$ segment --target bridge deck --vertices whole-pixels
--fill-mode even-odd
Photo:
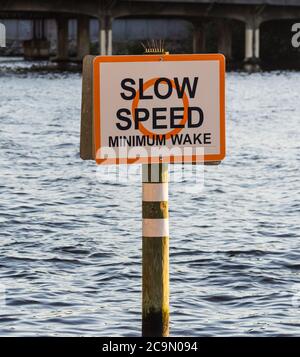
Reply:
[[[190,3],[200,3],[207,4],[209,3],[235,5],[268,5],[289,6],[300,6],[300,0],[146,0],[147,1],[150,2],[157,2]],[[131,0],[129,1],[137,2],[145,2],[145,1],[145,0]],[[122,0],[124,1],[128,1],[129,0]]]

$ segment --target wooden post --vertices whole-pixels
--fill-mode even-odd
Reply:
[[[88,55],[83,58],[82,77],[82,96],[81,119],[80,146],[80,155],[81,159],[86,160],[94,160],[95,158],[94,138],[93,115],[93,61],[95,56]]]
[[[168,208],[168,164],[164,163],[159,163],[155,164],[146,164],[142,165],[142,183],[143,187],[142,218],[142,303],[142,336],[167,337],[169,334],[169,231]],[[147,48],[145,54],[165,54],[163,47],[163,42],[159,41],[159,43],[153,42],[153,48]]]
[[[142,285],[143,289],[142,294],[142,335],[159,337],[164,336],[168,336],[169,332],[169,233],[168,210],[168,164],[161,164],[153,164],[143,165],[143,201],[142,206],[143,228],[142,257]]]

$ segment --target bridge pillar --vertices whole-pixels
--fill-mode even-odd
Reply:
[[[77,23],[77,58],[78,60],[82,60],[84,56],[89,54],[90,52],[90,36],[89,21],[89,17],[87,16],[82,16],[78,18]]]
[[[45,23],[44,19],[33,19],[32,25],[33,27],[33,39],[45,39]]]
[[[232,57],[232,33],[230,21],[224,20],[219,23],[218,44],[218,52],[223,54],[226,58],[227,61],[231,59]]]
[[[26,59],[33,60],[44,59],[48,59],[50,53],[49,49],[50,47],[50,43],[47,39],[45,35],[45,19],[33,19],[32,24],[32,33],[33,37],[31,40],[27,40],[23,41],[24,57]]]
[[[68,59],[68,19],[66,18],[60,17],[56,19],[57,27],[57,55],[55,59],[57,61],[67,61]]]
[[[100,39],[100,51],[99,51],[101,55],[112,55],[112,21],[112,17],[108,16],[104,16],[100,18],[99,22],[100,34],[99,33]]]
[[[259,60],[260,56],[260,29],[258,28],[256,28],[254,32],[254,54],[255,58]]]
[[[250,24],[246,24],[245,33],[245,61],[246,61],[253,58],[253,52],[254,36],[254,32],[253,28]]]
[[[205,23],[201,22],[194,22],[193,24],[194,28],[193,37],[193,52],[196,53],[205,53],[206,49],[206,28]]]
[[[253,23],[246,23],[245,34],[245,60],[244,58],[245,65],[245,69],[253,71],[254,70],[259,70],[260,54],[260,30],[258,25],[254,25]]]

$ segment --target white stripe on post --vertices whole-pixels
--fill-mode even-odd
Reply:
[[[168,237],[169,235],[169,227],[168,218],[164,219],[148,219],[144,218],[143,221],[143,237]]]
[[[144,183],[143,186],[143,201],[146,202],[168,201],[168,183]]]

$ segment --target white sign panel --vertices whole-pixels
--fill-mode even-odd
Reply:
[[[222,160],[225,155],[225,102],[224,98],[225,72],[224,56],[218,54],[208,55],[155,55],[133,56],[99,56],[94,59],[94,124],[96,161],[102,164],[133,163],[176,162],[193,162],[216,161]]]

